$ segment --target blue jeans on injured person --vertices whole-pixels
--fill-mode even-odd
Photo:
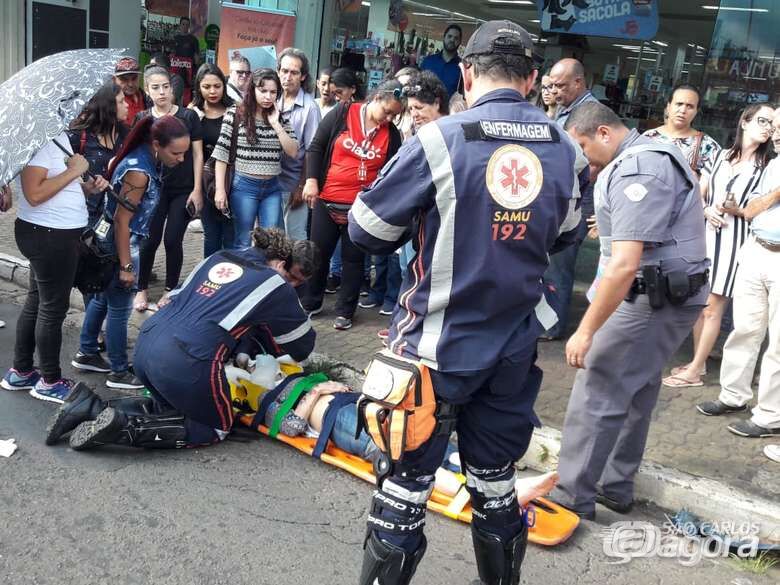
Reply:
[[[365,459],[370,459],[371,454],[378,449],[368,434],[363,430],[356,440],[355,435],[358,420],[357,409],[357,405],[353,403],[343,406],[338,412],[331,436],[331,439],[336,446],[341,449]]]
[[[248,248],[251,244],[251,233],[255,226],[255,220],[263,228],[276,227],[280,221],[281,213],[281,191],[277,177],[262,179],[236,173],[234,177],[232,189],[229,197],[235,232],[234,249]]]
[[[136,291],[133,287],[124,287],[119,279],[118,267],[116,273],[105,291],[92,297],[86,308],[80,336],[80,352],[90,356],[99,353],[98,338],[104,319],[106,323],[105,336],[106,350],[112,372],[123,372],[128,369],[129,363],[127,350],[128,324],[132,309],[133,298]],[[136,275],[138,274],[140,237],[133,235],[131,239],[130,252]]]
[[[575,272],[577,256],[582,241],[577,242],[550,256],[549,266],[544,276],[545,280],[554,287],[559,309],[558,314],[558,322],[546,333],[551,337],[558,338],[563,337],[567,334],[568,322],[575,279]]]

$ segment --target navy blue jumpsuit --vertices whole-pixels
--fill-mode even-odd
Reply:
[[[469,110],[425,125],[388,163],[372,186],[358,197],[350,213],[349,232],[353,242],[374,254],[388,254],[412,236],[417,253],[411,261],[390,326],[389,347],[394,352],[429,365],[437,400],[456,406],[458,442],[474,512],[474,523],[503,538],[512,538],[522,530],[518,501],[514,495],[514,462],[526,452],[537,419],[532,409],[543,377],[536,364],[536,338],[558,319],[545,298],[542,276],[548,265],[548,252],[574,240],[579,220],[579,186],[588,175],[585,160],[577,158],[577,148],[563,131],[513,89],[498,89],[483,96]],[[414,510],[413,517],[405,517],[376,499],[368,521],[383,539],[410,552],[421,546],[425,502],[429,496],[435,470],[441,461],[449,437],[439,434],[405,458],[380,485],[381,497],[404,502],[394,509]]]
[[[237,251],[220,251],[204,260],[194,269],[180,288],[170,293],[172,301],[144,323],[137,341],[134,363],[135,372],[160,402],[185,415],[189,443],[208,443],[226,436],[233,423],[229,386],[224,371],[224,364],[240,350],[261,347],[269,353],[279,355],[288,354],[297,361],[306,358],[314,348],[315,334],[292,286],[267,264],[263,252],[255,247]]]

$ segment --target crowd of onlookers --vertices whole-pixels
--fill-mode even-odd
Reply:
[[[396,305],[406,268],[415,253],[411,242],[391,255],[369,257],[351,241],[347,227],[348,213],[358,193],[372,182],[405,141],[425,124],[466,107],[459,90],[458,51],[462,30],[455,24],[445,30],[443,51],[424,60],[421,70],[405,67],[366,94],[354,70],[324,66],[316,77],[304,52],[290,47],[279,54],[276,68],[252,69],[246,57],[234,56],[226,73],[214,64],[201,64],[193,80],[190,103],[181,103],[185,93],[181,76],[171,73],[168,57],[160,52],[142,71],[133,57],[118,61],[113,79],[99,90],[58,141],[74,154],[65,161],[56,143],[43,147],[22,172],[15,233],[19,249],[31,264],[30,292],[18,322],[14,362],[1,383],[5,389],[28,389],[40,399],[61,402],[72,386],[60,370],[61,329],[78,265],[80,243],[85,227],[108,236],[120,266],[102,292],[85,295],[86,314],[74,368],[106,373],[108,387],[130,389],[143,387],[132,372],[127,353],[127,325],[132,311],[155,310],[157,300],[147,296],[155,257],[161,242],[165,249],[165,293],[179,287],[187,227],[196,218],[202,227],[204,258],[219,250],[247,247],[254,226],[283,228],[292,238],[313,240],[321,253],[320,267],[303,289],[300,302],[311,317],[322,311],[324,294],[336,294],[334,329],[348,330],[359,308],[390,315]],[[724,347],[718,399],[698,405],[699,412],[711,416],[744,411],[753,395],[751,385],[763,341],[769,332],[752,420],[733,423],[728,430],[744,436],[780,435],[780,252],[780,205],[773,191],[779,184],[780,112],[763,103],[746,107],[738,121],[734,143],[725,147],[692,126],[702,99],[696,87],[681,84],[669,94],[664,124],[644,134],[680,147],[701,187],[707,231],[711,295],[693,332],[695,352],[691,362],[675,367],[662,383],[677,388],[700,386],[726,310],[733,304],[733,328]],[[583,64],[567,57],[540,75],[535,98],[539,107],[562,126],[578,105],[598,99],[589,91]],[[578,243],[551,256],[546,278],[557,294],[561,308],[558,323],[542,339],[559,339],[566,335],[578,250],[587,237],[596,238],[592,182],[582,193],[582,218]],[[10,195],[4,187],[0,207],[9,207]],[[116,200],[129,201],[137,210],[130,212]],[[38,370],[32,365],[35,350],[39,355]],[[119,198],[104,195],[110,185]],[[96,178],[82,183],[84,173]]]

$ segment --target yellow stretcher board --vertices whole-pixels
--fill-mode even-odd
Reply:
[[[529,541],[544,546],[553,546],[566,541],[578,526],[580,519],[576,514],[544,498],[533,499],[535,522],[529,530]],[[461,522],[470,523],[472,515],[468,492],[463,485],[453,497],[434,488],[427,505],[428,509]],[[330,441],[320,459],[324,462],[346,471],[363,480],[375,484],[372,463],[339,449]],[[266,390],[246,380],[240,380],[240,386],[231,383],[231,394],[245,406],[249,404],[257,408],[257,399]],[[313,438],[301,437],[289,437],[279,433],[275,438],[311,456],[317,441]],[[243,424],[254,429],[267,437],[269,430],[265,425],[252,426],[254,415],[244,412],[238,417]]]

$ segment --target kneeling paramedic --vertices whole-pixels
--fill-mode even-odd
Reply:
[[[209,444],[225,438],[232,428],[233,415],[229,385],[224,372],[224,364],[240,351],[255,352],[261,349],[276,355],[289,354],[293,359],[302,360],[314,349],[315,334],[293,288],[302,283],[314,272],[317,255],[314,245],[308,241],[290,241],[281,231],[256,229],[253,233],[254,247],[238,251],[220,251],[202,261],[190,274],[181,288],[170,293],[170,302],[143,324],[137,342],[134,363],[135,373],[150,391],[152,397],[134,397],[106,403],[82,384],[72,391],[50,425],[46,444],[52,444],[71,430],[70,445],[76,451],[110,443],[151,448],[172,448]]]
[[[357,198],[349,217],[349,234],[356,244],[375,254],[388,254],[412,237],[416,249],[392,320],[387,351],[376,357],[369,368],[360,406],[364,424],[386,454],[385,467],[376,466],[378,480],[369,515],[360,584],[408,585],[426,548],[424,526],[427,501],[451,431],[456,429],[473,510],[472,534],[480,580],[487,585],[517,584],[528,538],[527,515],[516,498],[514,462],[525,453],[537,420],[533,408],[543,375],[536,362],[536,338],[557,319],[543,294],[542,276],[548,264],[548,252],[573,240],[578,222],[579,183],[575,169],[575,147],[567,135],[523,98],[536,81],[532,40],[526,31],[508,20],[486,22],[470,37],[461,66],[468,110],[425,125],[384,168],[377,181]],[[401,403],[395,394],[400,382],[413,389]]]
[[[586,103],[577,108],[565,124],[568,132],[582,147],[594,171],[599,171],[593,194],[603,257],[609,259],[591,304],[565,349],[568,364],[580,369],[576,375],[564,423],[559,465],[560,483],[552,498],[584,517],[594,517],[596,501],[618,512],[628,512],[632,508],[634,479],[642,458],[652,414],[658,396],[663,368],[687,336],[705,304],[709,289],[702,204],[696,179],[677,147],[652,141],[627,128],[612,110],[598,103]]]

